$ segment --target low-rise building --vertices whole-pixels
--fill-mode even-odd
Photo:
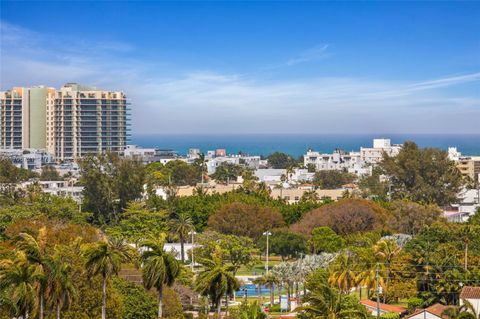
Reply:
[[[409,319],[442,319],[449,318],[448,316],[443,314],[445,310],[452,306],[448,306],[437,303],[429,307],[424,309],[420,309],[416,311],[412,314],[404,318]]]
[[[82,194],[84,187],[82,186],[75,186],[73,181],[28,181],[21,184],[22,188],[26,188],[34,184],[39,186],[43,192],[51,195],[63,197],[70,197],[78,203],[82,202],[83,195]]]
[[[390,139],[373,139],[373,147],[370,148],[366,147],[361,147],[360,151],[361,161],[366,164],[376,164],[380,162],[383,158],[383,154],[390,156],[397,156],[403,146],[399,144],[392,144]]]
[[[377,316],[377,314],[383,315],[384,314],[391,313],[395,313],[399,315],[400,316],[402,316],[407,313],[407,309],[403,307],[392,305],[382,303],[378,303],[374,301],[367,299],[365,299],[360,301],[360,302],[367,310],[372,316]]]
[[[444,209],[444,216],[448,221],[455,222],[466,222],[470,216],[474,215],[478,208],[480,208],[480,189],[464,189],[459,195],[459,203],[452,204]]]
[[[0,157],[7,158],[17,167],[32,170],[39,170],[42,166],[51,164],[53,163],[53,159],[52,155],[48,153],[44,150],[38,149],[14,149],[9,148],[5,149],[0,149]]]
[[[473,286],[464,286],[460,294],[460,306],[464,305],[465,301],[467,301],[471,304],[473,309],[471,309],[468,311],[474,310],[476,314],[480,314],[480,286],[475,287]]]

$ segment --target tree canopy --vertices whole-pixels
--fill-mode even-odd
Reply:
[[[394,199],[408,199],[414,201],[428,204],[435,203],[440,206],[451,204],[457,201],[459,192],[465,181],[464,181],[460,172],[453,161],[448,158],[447,152],[434,148],[420,148],[413,142],[405,142],[399,154],[393,157],[385,154],[380,166],[385,174],[389,179],[391,187],[391,197]]]
[[[284,223],[282,216],[278,211],[268,207],[263,207],[256,205],[251,205],[238,202],[225,205],[218,210],[209,218],[208,223],[209,227],[219,232],[241,236],[245,236],[253,238],[259,238],[264,231],[282,226]]]

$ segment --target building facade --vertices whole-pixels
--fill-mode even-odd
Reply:
[[[1,104],[0,113],[1,117],[0,142],[2,148],[21,149],[30,148],[45,149],[58,160],[72,160],[83,156],[89,153],[116,152],[123,152],[129,135],[128,118],[129,105],[125,93],[118,91],[104,91],[94,87],[87,87],[72,83],[68,83],[58,90],[44,87],[22,88],[15,88],[0,94]]]
[[[55,89],[39,86],[30,88],[16,87],[8,91],[0,92],[0,147],[6,149],[46,149],[46,130],[47,122],[46,118],[47,104],[47,94]]]

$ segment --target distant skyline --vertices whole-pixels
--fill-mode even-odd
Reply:
[[[57,87],[71,81],[104,89],[125,91],[132,103],[133,133],[139,134],[344,133],[372,134],[377,133],[480,133],[480,2],[389,2],[242,2],[78,1],[74,2],[1,1],[0,8],[0,86],[3,91],[15,86],[43,85]]]

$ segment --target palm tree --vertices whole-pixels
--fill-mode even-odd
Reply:
[[[106,298],[107,294],[106,290],[107,286],[107,280],[113,275],[117,275],[121,268],[121,264],[131,259],[130,249],[125,244],[122,240],[114,239],[108,239],[108,240],[89,245],[84,249],[83,254],[85,258],[85,267],[91,276],[101,275],[102,279],[102,319],[106,319]]]
[[[225,265],[222,259],[220,248],[216,247],[211,260],[209,259],[202,258],[197,261],[204,267],[204,270],[199,273],[196,282],[196,289],[201,295],[209,297],[213,306],[216,308],[218,314],[220,314],[221,304],[220,302],[222,297],[232,295],[235,291],[239,289],[239,283],[233,274],[235,267],[232,265]]]
[[[270,299],[270,306],[273,306],[274,302],[274,286],[278,284],[278,279],[275,275],[270,272],[271,273],[266,274],[260,278],[263,285],[267,285],[269,287]]]
[[[329,284],[336,287],[346,294],[350,292],[353,287],[355,287],[357,281],[356,276],[354,269],[354,265],[353,254],[347,252],[338,256],[333,267],[333,271],[329,278]]]
[[[325,285],[320,287],[309,295],[306,299],[308,305],[296,309],[302,311],[306,314],[308,318],[330,319],[349,318],[367,318],[367,315],[363,312],[353,309],[343,309],[342,304],[343,294],[336,289]]]
[[[462,299],[462,305],[459,307],[452,306],[445,309],[441,314],[442,318],[455,319],[478,319],[480,318],[480,314],[477,314],[474,307],[473,306],[468,300]]]
[[[295,167],[297,166],[293,165],[291,165],[286,168],[286,172],[287,182],[288,182],[295,172]]]
[[[34,312],[35,308],[37,294],[39,283],[43,278],[43,272],[38,265],[32,265],[28,260],[24,251],[18,251],[15,256],[15,260],[11,260],[5,259],[0,262],[0,291],[6,291],[9,296],[11,296],[8,302],[12,311],[12,315],[23,319],[27,319]]]
[[[17,238],[17,249],[24,251],[28,262],[37,266],[37,272],[42,273],[44,276],[38,277],[39,283],[38,287],[39,303],[39,319],[43,319],[44,315],[45,293],[46,278],[48,270],[48,259],[49,257],[46,251],[47,241],[47,231],[46,227],[42,227],[39,231],[37,238],[27,233],[20,233]]]
[[[164,235],[159,239],[146,240],[140,244],[140,247],[144,249],[140,257],[140,260],[142,264],[142,273],[143,283],[146,289],[156,288],[159,297],[158,304],[158,318],[162,318],[163,314],[163,290],[164,286],[172,286],[175,280],[180,275],[180,265],[173,255],[164,251],[164,242],[165,244]]]
[[[261,292],[262,285],[264,285],[263,277],[258,277],[252,280],[253,285],[254,283],[257,287],[257,292],[258,302],[261,303],[262,301],[262,290]]]
[[[460,232],[460,238],[464,245],[464,269],[468,271],[468,254],[469,244],[474,235],[475,230],[474,229],[471,225],[465,225],[461,227]]]
[[[283,263],[278,264],[272,268],[271,272],[278,280],[278,282],[282,284],[287,290],[287,298],[288,306],[290,306],[291,288],[292,288],[293,278],[295,273],[293,263],[285,262],[281,262]]]
[[[186,213],[182,212],[177,214],[174,213],[172,217],[173,217],[169,222],[169,227],[171,232],[175,234],[179,237],[181,249],[181,260],[183,264],[185,262],[184,253],[184,245],[189,233],[194,229],[193,221],[190,215]]]
[[[376,271],[374,268],[370,268],[362,271],[357,275],[356,279],[357,283],[360,287],[360,300],[361,298],[361,290],[364,286],[367,290],[367,298],[370,298],[370,292],[376,288],[377,280],[376,275]],[[380,277],[378,282],[379,286],[384,287],[385,285],[382,277]]]
[[[62,308],[70,306],[71,302],[76,295],[76,291],[72,279],[72,270],[69,264],[65,263],[59,254],[55,254],[49,264],[50,271],[47,283],[47,287],[46,291],[47,295],[54,305],[56,309],[56,318],[60,319],[61,312]]]
[[[385,288],[385,292],[383,296],[384,300],[384,304],[386,302],[389,285],[390,273],[391,267],[391,263],[396,256],[401,252],[401,248],[397,244],[395,240],[389,239],[384,239],[379,241],[376,245],[372,246],[375,253],[380,259],[386,263],[386,275]]]
[[[239,310],[239,319],[265,319],[267,316],[261,309],[258,302],[254,300],[254,302],[250,304],[246,303],[243,303]]]

